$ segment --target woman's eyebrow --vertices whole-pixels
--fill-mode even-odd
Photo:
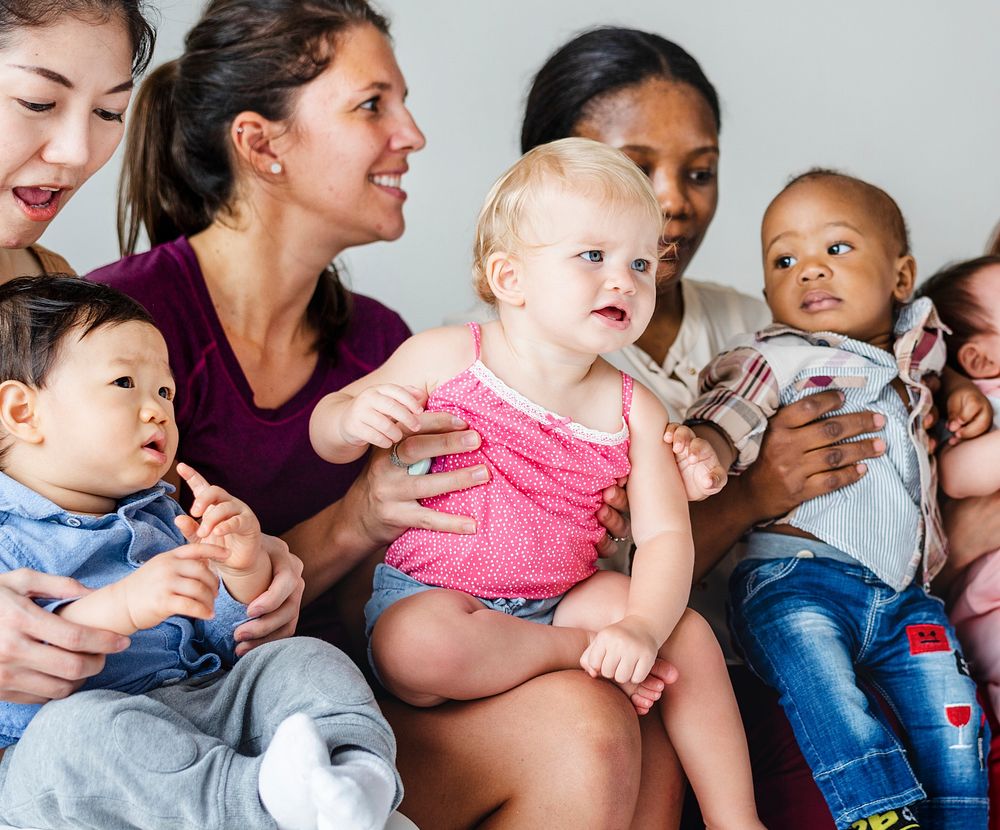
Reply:
[[[74,85],[70,80],[63,75],[59,73],[41,66],[32,66],[24,65],[10,64],[8,65],[40,76],[61,85],[69,89],[73,89]],[[113,94],[130,90],[134,87],[134,82],[131,78],[126,81],[108,90],[106,94]]]

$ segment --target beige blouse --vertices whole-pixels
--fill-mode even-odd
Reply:
[[[42,269],[41,273],[46,274],[62,274],[62,273],[74,275],[76,273],[64,258],[38,244],[35,244],[28,247],[28,249],[38,261]]]

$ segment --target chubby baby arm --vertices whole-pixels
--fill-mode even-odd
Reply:
[[[218,589],[218,577],[208,563],[224,559],[227,553],[216,545],[194,542],[154,556],[126,577],[59,608],[55,613],[72,622],[129,636],[137,631],[154,627],[173,615],[209,620],[214,614],[214,604]]]
[[[217,560],[216,570],[233,598],[244,604],[249,604],[269,587],[272,577],[271,561],[263,542],[263,537],[258,519],[249,507],[220,487],[212,485],[189,465],[179,462],[177,472],[188,484],[194,497],[189,515],[178,516],[174,522],[190,543],[206,543],[225,552]]]
[[[421,429],[419,415],[423,412],[429,395],[439,382],[456,374],[470,364],[473,358],[472,339],[465,327],[445,327],[424,332],[407,339],[381,367],[340,390],[323,398],[313,411],[310,421],[310,438],[316,453],[331,463],[347,463],[363,455],[370,445],[387,448]]]
[[[959,499],[981,496],[988,496],[1000,491],[1000,429],[975,438],[962,441],[954,445],[944,447],[939,454],[939,471],[941,487],[950,498]]]
[[[692,576],[694,553],[685,490],[671,446],[662,440],[667,424],[667,414],[653,394],[636,383],[630,420],[630,460],[632,469],[627,485],[636,550],[625,617],[599,631],[581,658],[581,667],[593,676],[613,678],[618,682],[645,680],[660,648],[670,635],[684,611],[688,600]]]

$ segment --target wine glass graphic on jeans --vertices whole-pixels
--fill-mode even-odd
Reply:
[[[964,727],[970,722],[972,711],[972,705],[965,703],[961,704],[945,704],[945,710],[946,716],[950,724],[956,727],[959,731],[957,743],[950,746],[950,748],[967,748],[972,746],[972,743],[963,743]]]

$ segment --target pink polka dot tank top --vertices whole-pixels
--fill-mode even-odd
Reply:
[[[632,378],[622,373],[622,428],[614,434],[590,429],[543,409],[503,383],[480,361],[480,328],[469,323],[475,342],[476,360],[469,368],[440,386],[428,400],[427,410],[449,412],[465,420],[483,438],[479,450],[434,459],[432,473],[486,464],[492,479],[479,487],[422,500],[424,506],[443,512],[474,517],[478,530],[472,536],[413,529],[407,531],[388,549],[385,563],[426,584],[456,589],[481,597],[541,599],[559,595],[595,572],[596,547],[604,532],[595,517],[603,490],[630,472],[628,419],[632,396]]]

